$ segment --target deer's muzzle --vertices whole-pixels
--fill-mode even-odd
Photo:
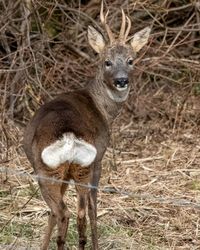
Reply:
[[[122,90],[127,88],[128,86],[129,81],[128,78],[123,77],[121,78],[116,78],[114,82],[116,87],[118,88],[116,89]]]

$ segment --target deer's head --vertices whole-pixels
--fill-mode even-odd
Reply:
[[[110,43],[106,44],[105,40],[101,33],[91,26],[88,27],[88,39],[89,43],[94,50],[100,55],[101,61],[101,76],[104,83],[105,83],[109,90],[117,94],[117,92],[119,93],[127,92],[130,88],[129,86],[130,78],[137,52],[147,43],[149,36],[151,28],[147,27],[140,31],[136,33],[132,37],[129,42],[127,42],[129,33],[131,26],[131,22],[128,16],[125,15],[122,9],[122,22],[119,36],[116,40],[111,30],[107,23],[107,18],[109,11],[104,16],[103,9],[103,0],[102,2],[100,16],[101,21],[108,35]]]

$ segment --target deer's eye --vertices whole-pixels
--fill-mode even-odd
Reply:
[[[127,61],[128,65],[132,66],[133,64],[133,59],[131,58],[130,57]]]
[[[112,66],[112,62],[108,59],[106,60],[105,61],[105,66],[107,67],[111,67]]]

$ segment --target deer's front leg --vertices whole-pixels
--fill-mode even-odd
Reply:
[[[97,189],[91,189],[90,194],[89,192],[88,207],[88,213],[90,221],[91,228],[92,244],[92,249],[94,250],[98,250],[98,245],[97,226]],[[97,165],[97,162],[94,166],[92,173],[91,180],[91,185],[94,186],[98,187],[101,171],[101,165],[99,162]]]

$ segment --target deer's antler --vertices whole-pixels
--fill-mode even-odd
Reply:
[[[102,1],[101,5],[100,18],[101,22],[105,28],[109,38],[111,44],[113,43],[115,39],[114,40],[114,36],[110,28],[107,23],[107,17],[109,13],[109,9],[107,12],[105,16],[104,17],[103,8],[103,0]]]
[[[125,43],[128,35],[130,31],[131,25],[131,21],[129,17],[125,15],[124,11],[122,10],[124,9],[121,9],[122,13],[122,22],[120,30],[119,39],[122,43]],[[126,19],[128,23],[127,30],[126,28]]]
[[[124,37],[124,42],[126,42],[127,38],[127,37],[129,34],[131,27],[131,21],[129,17],[127,15],[126,17],[128,24]]]
[[[119,35],[119,39],[120,41],[124,41],[124,36],[126,25],[126,17],[124,12],[122,8],[121,10],[122,14],[122,21]]]
[[[128,35],[130,31],[131,27],[131,21],[129,17],[125,15],[124,11],[125,10],[121,9],[122,15],[122,22],[119,35],[119,40],[121,43],[125,43]],[[107,17],[109,13],[109,9],[107,12],[105,16],[104,17],[103,8],[104,8],[103,4],[103,0],[102,0],[101,4],[100,17],[101,22],[105,28],[109,38],[111,44],[113,43],[115,39],[113,34],[110,28],[107,23]],[[126,28],[126,20],[128,24],[127,29]]]

